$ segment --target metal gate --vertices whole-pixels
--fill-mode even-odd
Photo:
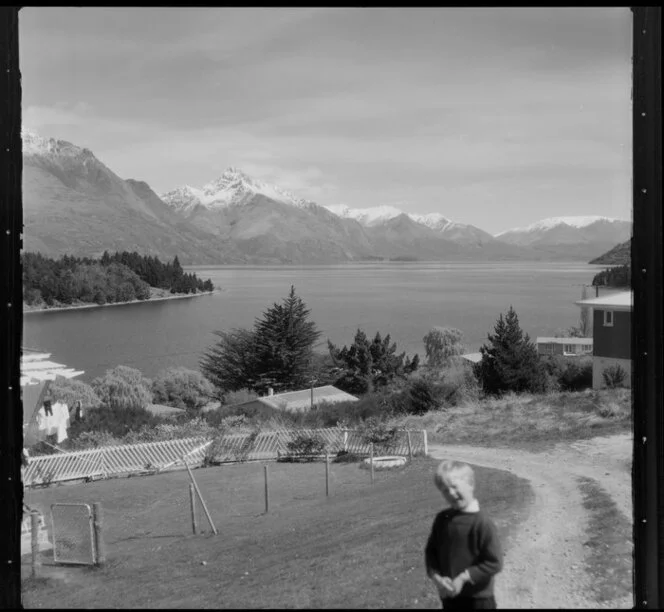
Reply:
[[[51,514],[53,545],[53,559],[55,563],[65,564],[92,565],[96,563],[97,556],[95,542],[93,522],[93,513],[90,505],[82,503],[57,503],[51,505]]]

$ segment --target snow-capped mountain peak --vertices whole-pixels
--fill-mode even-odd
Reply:
[[[354,219],[363,225],[370,226],[378,224],[399,216],[405,212],[395,207],[388,205],[384,205],[361,209],[352,209],[344,205],[338,205],[336,206],[326,206],[326,208],[338,216],[345,218]]]
[[[409,214],[409,217],[414,221],[437,231],[442,231],[457,225],[441,214],[439,213],[429,213],[427,214]]]
[[[163,200],[177,211],[186,212],[198,205],[211,209],[224,207],[243,203],[251,196],[260,194],[274,200],[299,207],[306,207],[313,204],[311,201],[299,198],[290,192],[275,185],[271,185],[255,179],[236,167],[231,166],[224,171],[221,176],[206,184],[200,189],[186,185],[175,189],[160,196]]]
[[[549,230],[559,226],[566,225],[577,229],[581,229],[599,221],[606,221],[611,223],[618,222],[623,222],[623,220],[603,216],[593,215],[587,215],[585,216],[573,216],[553,217],[544,219],[531,224],[525,227],[514,228],[495,235],[496,238],[509,233],[516,232],[524,232],[522,233],[544,231]]]
[[[23,154],[28,155],[36,155],[49,156],[66,155],[71,157],[83,154],[93,157],[92,153],[87,149],[76,146],[69,142],[52,138],[45,138],[41,136],[36,132],[26,127],[22,127],[21,132]]]

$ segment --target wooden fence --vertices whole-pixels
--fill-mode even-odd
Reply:
[[[26,487],[70,480],[107,478],[116,475],[151,473],[172,469],[184,468],[181,459],[184,455],[189,466],[200,465],[207,456],[216,463],[264,460],[273,460],[293,454],[286,446],[299,435],[316,436],[324,442],[326,452],[333,454],[343,451],[365,455],[370,453],[370,444],[364,441],[360,431],[330,428],[313,430],[283,430],[227,435],[214,439],[200,437],[158,442],[113,446],[74,452],[32,457],[23,472],[23,482]],[[378,453],[394,455],[428,454],[426,430],[398,431],[390,443],[374,445]]]

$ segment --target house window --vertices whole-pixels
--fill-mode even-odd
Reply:
[[[613,326],[613,322],[614,320],[613,315],[613,311],[604,311],[604,320],[603,322],[604,326]]]
[[[574,346],[570,344],[564,344],[564,349],[563,349],[565,353],[574,353]]]
[[[582,345],[582,351],[585,352],[591,352],[593,347],[593,345],[588,344],[586,345]]]

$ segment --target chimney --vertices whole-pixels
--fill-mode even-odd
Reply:
[[[268,397],[274,395],[273,388],[269,387],[268,390],[268,394],[267,392]]]

